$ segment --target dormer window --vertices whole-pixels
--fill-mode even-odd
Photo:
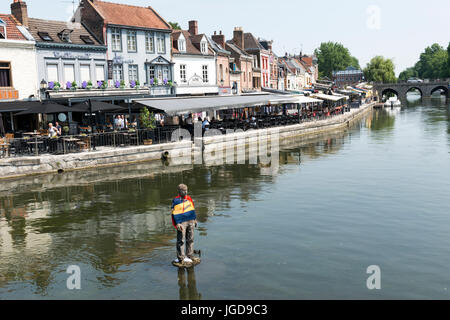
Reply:
[[[201,50],[202,54],[207,54],[207,43],[206,41],[202,41],[201,44]]]
[[[80,39],[86,44],[93,45],[94,43],[94,41],[89,37],[91,36],[84,35],[80,35]]]
[[[0,39],[6,39],[6,24],[1,18],[0,21]]]
[[[178,50],[181,52],[186,52],[186,42],[184,38],[180,38],[178,41]]]
[[[38,32],[38,34],[43,41],[54,41],[52,37],[50,36],[48,32]]]
[[[74,30],[65,29],[59,33],[58,32],[58,36],[62,42],[71,43],[71,41],[70,36],[73,31]]]

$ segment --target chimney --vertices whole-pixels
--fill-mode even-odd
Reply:
[[[234,44],[241,48],[242,49],[244,49],[244,36],[242,27],[235,27],[233,35],[233,40]]]
[[[189,21],[189,33],[192,35],[197,35],[198,33],[198,21],[194,20],[193,21]]]
[[[220,31],[218,36],[215,31],[213,37],[212,35],[212,40],[218,44],[224,49],[225,49],[225,35],[222,34],[222,31]]]
[[[11,13],[20,23],[26,27],[28,27],[28,18],[27,7],[26,3],[21,1],[22,0],[14,0],[10,7],[11,7]]]

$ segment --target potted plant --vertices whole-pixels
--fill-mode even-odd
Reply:
[[[123,89],[125,88],[125,82],[126,81],[122,80],[120,82],[120,88]]]
[[[120,88],[121,82],[118,80],[116,80],[114,85],[116,89],[117,88]]]
[[[171,88],[173,86],[173,82],[170,80],[169,79],[168,84]]]
[[[151,78],[150,81],[150,86],[153,86],[154,84],[155,79],[153,78]]]
[[[74,90],[74,92],[77,88],[77,84],[74,80],[71,85],[72,90]]]
[[[131,80],[130,83],[130,88],[135,88],[136,86],[136,82],[133,80]]]
[[[69,81],[67,81],[66,84],[66,89],[69,90],[72,88],[72,83]]]
[[[106,90],[108,88],[108,84],[107,81],[102,81],[101,89],[104,90]]]
[[[83,81],[81,87],[82,89],[86,89],[88,85],[87,82],[88,81]]]
[[[90,79],[87,83],[87,89],[90,90],[92,89],[93,85],[91,80]]]
[[[69,133],[69,126],[64,126],[63,129],[64,135],[68,135]]]
[[[55,82],[54,85],[54,89],[57,93],[61,88],[61,84],[59,82]]]
[[[139,89],[140,85],[140,84],[139,80],[136,80],[136,89]]]
[[[168,84],[168,80],[166,79],[167,78],[163,79],[163,84],[166,86]]]

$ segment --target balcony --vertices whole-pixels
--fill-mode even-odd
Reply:
[[[154,85],[152,86],[148,86],[131,88],[121,87],[118,88],[114,87],[108,87],[101,89],[98,88],[86,89],[79,88],[75,89],[45,90],[46,97],[50,99],[71,99],[93,97],[124,97],[159,96],[172,95],[174,91],[174,87],[171,85]]]

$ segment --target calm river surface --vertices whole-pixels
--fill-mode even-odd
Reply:
[[[0,182],[0,299],[334,299],[450,299],[450,106],[438,98],[430,101],[412,100],[398,112],[387,110],[375,111],[346,131],[327,134],[307,143],[300,141],[280,153],[280,167],[277,174],[271,175],[261,165],[185,166],[165,166],[158,162]],[[169,264],[175,257],[175,232],[170,219],[170,204],[177,185],[182,182],[188,185],[199,215],[199,228],[196,232],[196,248],[202,250],[202,264],[188,272],[180,271]],[[367,266],[378,265],[381,269],[381,290],[369,291],[366,286]],[[67,290],[67,267],[78,264],[81,271],[81,290]]]

